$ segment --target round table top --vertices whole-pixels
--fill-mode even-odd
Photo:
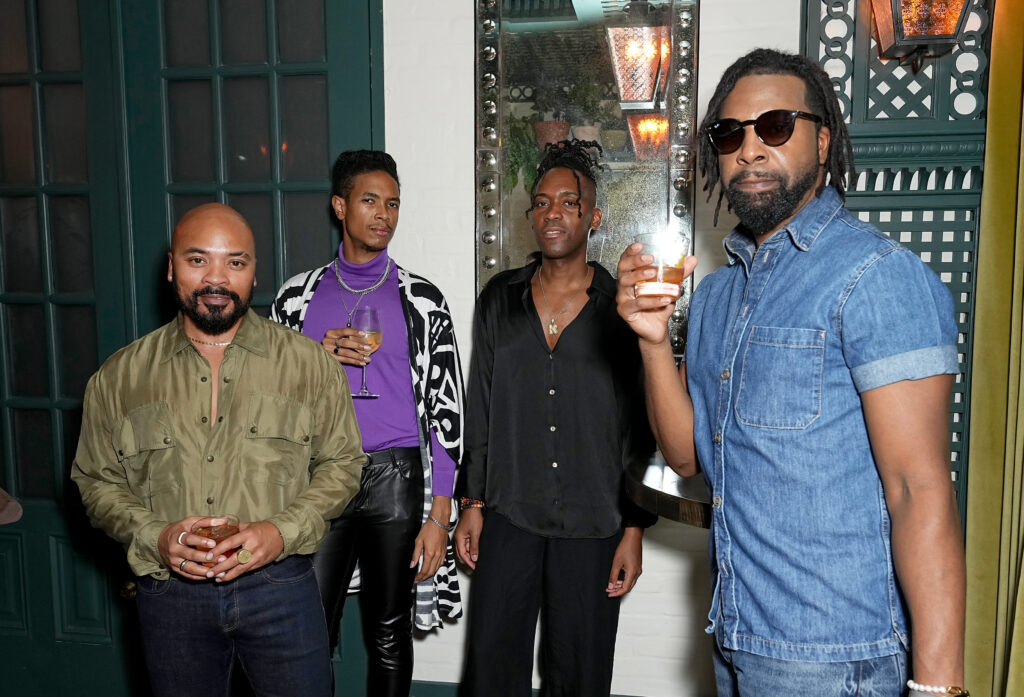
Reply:
[[[647,461],[634,461],[627,471],[626,482],[626,492],[633,502],[645,509],[660,516],[694,526],[710,528],[711,506],[710,489],[703,472],[691,477],[681,477],[672,470],[665,461],[659,450]]]

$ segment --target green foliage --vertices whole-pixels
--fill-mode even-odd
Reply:
[[[612,101],[606,98],[604,83],[599,80],[598,75],[584,74],[579,76],[575,82],[569,88],[567,96],[568,100],[567,117],[575,125],[601,125],[612,121],[615,117],[615,110]]]
[[[532,125],[537,121],[536,117],[524,116],[522,117],[509,117],[506,121],[506,132],[502,147],[503,166],[502,187],[505,194],[512,193],[519,181],[519,176],[522,171],[523,186],[527,192],[531,190],[542,155],[541,150],[537,144]]]
[[[534,100],[532,108],[536,115],[536,121],[551,120],[560,121],[565,120],[570,105],[569,92],[563,84],[542,84],[535,87],[533,95]]]

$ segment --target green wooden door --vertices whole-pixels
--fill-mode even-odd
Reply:
[[[175,218],[194,204],[215,199],[237,207],[250,221],[257,236],[258,284],[254,305],[264,310],[287,275],[323,262],[338,240],[327,211],[331,155],[348,147],[382,147],[381,0],[0,0],[0,465],[0,484],[22,501],[26,513],[20,522],[0,528],[0,637],[5,693],[41,695],[143,695],[147,693],[123,551],[87,524],[68,473],[77,440],[85,382],[102,360],[120,347],[165,322],[173,313],[164,278],[167,246]]]

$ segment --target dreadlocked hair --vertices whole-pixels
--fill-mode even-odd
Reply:
[[[596,186],[598,174],[601,168],[599,158],[604,151],[598,142],[573,139],[546,144],[544,154],[537,168],[536,177],[530,190],[531,206],[525,212],[527,216],[534,210],[533,199],[536,195],[537,189],[542,178],[552,169],[565,168],[572,172],[577,184],[577,195],[582,198],[580,175],[584,176]],[[582,209],[578,209],[578,216],[582,218]]]
[[[357,176],[371,172],[382,171],[390,175],[398,185],[399,181],[395,160],[386,152],[374,150],[353,150],[342,152],[337,158],[332,169],[332,188],[333,194],[345,199],[350,194],[354,185],[354,180]]]
[[[817,128],[826,127],[830,130],[830,142],[825,164],[827,175],[815,195],[819,195],[827,183],[835,188],[841,199],[845,201],[846,183],[852,184],[856,175],[854,166],[852,145],[836,94],[836,89],[829,77],[819,65],[805,56],[761,48],[753,51],[738,59],[725,71],[709,103],[707,111],[698,131],[698,164],[705,181],[703,188],[709,202],[717,186],[719,190],[714,219],[716,225],[727,182],[722,182],[717,152],[706,135],[706,128],[719,119],[722,105],[740,78],[752,75],[790,75],[801,79],[805,85],[805,100],[810,111],[823,119]]]

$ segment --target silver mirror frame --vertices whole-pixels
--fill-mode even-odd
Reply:
[[[503,163],[501,141],[505,100],[501,97],[507,89],[502,72],[502,3],[497,0],[476,0],[475,136],[476,212],[475,240],[477,293],[497,272],[516,266],[507,252],[502,227],[502,181]],[[665,163],[667,184],[663,200],[650,205],[666,205],[666,218],[691,252],[693,244],[696,167],[696,143],[697,48],[699,0],[667,0],[659,5],[669,5],[671,43],[672,49],[666,91],[666,110],[669,121],[669,144]],[[677,354],[682,353],[685,344],[686,314],[692,285],[688,278],[670,324],[673,346]],[[615,273],[614,263],[601,259],[610,272]]]

